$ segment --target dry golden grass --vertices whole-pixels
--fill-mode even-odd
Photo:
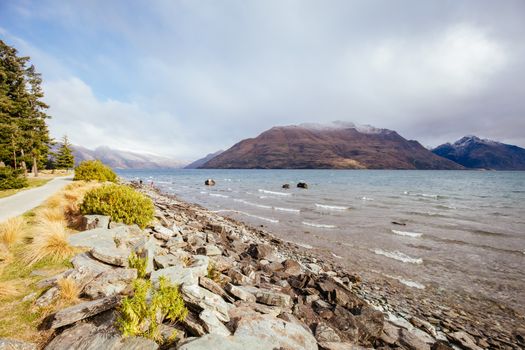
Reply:
[[[55,207],[45,208],[46,207],[36,210],[35,214],[35,218],[36,222],[41,223],[52,222],[56,222],[65,223],[66,219],[63,207]]]
[[[4,281],[0,282],[0,298],[11,297],[19,295],[20,293],[18,289],[12,281]]]
[[[68,243],[68,234],[63,224],[59,222],[50,221],[46,222],[41,222],[36,225],[33,231],[33,235],[31,243],[29,243],[24,254],[23,259],[25,262],[31,265],[45,258],[49,259],[54,262],[57,262],[65,259],[75,253],[75,249]]]
[[[64,197],[62,192],[59,192],[54,195],[48,198],[44,203],[44,207],[49,208],[60,208],[67,204],[67,200]]]
[[[57,284],[60,292],[59,297],[59,303],[62,305],[75,303],[79,301],[80,289],[78,284],[73,280],[69,278],[61,279],[57,282]]]
[[[24,236],[26,225],[25,219],[21,217],[15,217],[9,219],[1,224],[0,225],[0,242],[8,246],[14,244]]]

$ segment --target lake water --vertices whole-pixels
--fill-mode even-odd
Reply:
[[[514,306],[525,303],[525,172],[347,170],[121,170],[118,175],[131,180],[141,179],[181,198],[234,218],[256,225],[262,225],[278,237],[301,244],[327,250],[336,258],[396,279],[413,288],[426,288],[430,285],[482,294]],[[203,186],[206,178],[213,178],[217,182],[214,187]],[[310,187],[306,190],[295,187],[301,180]],[[284,183],[290,184],[290,190],[282,189]]]

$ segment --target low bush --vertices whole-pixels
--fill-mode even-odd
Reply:
[[[146,258],[139,257],[135,252],[132,252],[128,259],[128,264],[130,269],[131,268],[137,269],[137,274],[138,278],[145,278],[146,276],[147,261]]]
[[[150,280],[136,279],[133,285],[134,295],[124,298],[119,308],[119,316],[117,320],[118,327],[124,336],[140,336],[156,340],[160,339],[158,328],[158,322],[167,319],[172,322],[183,321],[187,315],[188,311],[180,294],[177,286],[171,284],[162,276],[159,281],[159,287],[156,291]]]
[[[0,167],[0,190],[13,189],[19,189],[25,187],[29,185],[27,180],[22,174],[21,170],[15,170],[10,167]]]
[[[140,227],[143,228],[153,220],[154,214],[154,207],[152,202],[149,198],[129,187],[122,185],[111,184],[96,188],[88,192],[85,196],[80,208],[83,215],[90,214],[106,215],[111,217],[112,221],[117,222],[122,222],[128,225],[136,224]]]
[[[96,181],[105,182],[107,181],[112,182],[117,182],[117,176],[109,166],[104,165],[101,161],[98,160],[82,161],[75,169],[75,173],[74,180]]]
[[[12,245],[22,238],[23,235],[26,228],[26,223],[23,217],[13,217],[0,224],[0,242],[8,246]]]

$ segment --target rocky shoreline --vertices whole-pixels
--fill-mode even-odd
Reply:
[[[32,296],[36,305],[46,306],[57,296],[57,280],[66,277],[75,281],[81,288],[82,302],[51,315],[42,326],[43,330],[54,330],[55,336],[44,349],[157,349],[160,345],[149,339],[134,337],[123,338],[115,325],[117,314],[116,308],[123,296],[130,293],[132,280],[137,277],[137,270],[128,267],[128,258],[134,250],[147,259],[146,273],[155,285],[163,275],[173,283],[181,285],[181,293],[189,312],[185,320],[176,324],[162,323],[160,330],[166,342],[159,348],[188,350],[207,349],[324,349],[329,350],[371,348],[430,349],[519,349],[525,346],[524,318],[510,310],[502,310],[500,305],[486,305],[485,309],[467,310],[472,300],[445,301],[439,293],[423,298],[400,285],[387,280],[363,280],[321,253],[282,240],[266,232],[218,215],[197,205],[189,204],[148,187],[138,188],[155,202],[157,224],[142,231],[139,227],[110,223],[108,217],[90,216],[85,217],[85,231],[70,236],[70,244],[88,249],[72,259],[73,268],[61,274],[40,282],[41,286],[50,288],[40,296]],[[12,345],[17,349],[32,349],[35,345],[0,339],[0,349]],[[177,339],[168,339],[177,330]]]

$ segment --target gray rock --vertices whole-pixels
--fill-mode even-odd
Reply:
[[[399,343],[403,346],[409,350],[430,350],[430,346],[418,337],[406,329],[402,328],[399,333]]]
[[[110,270],[103,273],[98,276],[88,285],[84,289],[84,294],[92,299],[96,299],[106,297],[120,293],[127,289],[131,283],[137,276],[137,269],[117,269],[115,270]]]
[[[200,307],[202,310],[207,309],[213,311],[219,320],[225,322],[229,322],[229,317],[228,313],[229,307],[227,303],[219,296],[197,285],[183,285],[181,289],[182,294],[184,301],[192,305]]]
[[[38,348],[35,344],[22,341],[13,339],[4,338],[0,338],[0,350],[35,350]]]
[[[152,272],[150,277],[155,285],[162,276],[167,278],[172,284],[181,285],[198,285],[198,277],[193,269],[187,268],[180,265],[176,266],[173,266],[157,270]]]
[[[77,269],[70,269],[59,275],[60,277],[56,278],[54,282],[55,286],[52,287],[45,292],[34,302],[37,307],[43,307],[48,306],[59,296],[60,292],[59,288],[55,285],[62,279],[68,279],[74,282],[77,286],[79,291],[82,291],[86,285],[92,281],[99,273],[95,272],[84,266],[82,266]]]
[[[318,342],[319,348],[321,350],[365,350],[368,349],[355,344],[346,342],[320,342],[319,344]]]
[[[205,329],[208,333],[213,334],[218,334],[227,336],[231,334],[224,324],[217,318],[216,314],[208,309],[204,309],[199,315],[199,317],[203,323]]]
[[[154,231],[154,236],[158,239],[160,239],[164,241],[168,241],[175,233],[170,229],[167,228],[160,225],[156,225],[153,229],[155,232]]]
[[[251,285],[255,283],[254,279],[247,276],[242,273],[242,272],[235,268],[228,270],[228,275],[231,279],[233,284],[238,285]]]
[[[186,329],[188,333],[194,336],[202,336],[206,334],[206,332],[199,318],[197,318],[190,312],[189,312],[184,320],[181,321],[182,326]]]
[[[164,255],[156,256],[154,258],[154,266],[160,269],[167,268],[171,266],[181,265],[182,263],[180,260],[180,258],[172,254],[168,254]]]
[[[334,329],[333,329],[326,324],[324,323],[318,323],[315,330],[315,337],[318,342],[341,342],[341,339]]]
[[[55,286],[56,287],[52,287],[43,293],[35,302],[35,306],[39,307],[43,307],[48,306],[58,297],[59,293],[59,289]]]
[[[187,244],[188,243],[183,240],[182,236],[177,235],[172,237],[166,242],[165,246],[171,250],[173,248],[181,248],[186,246]]]
[[[233,285],[233,284],[229,283],[225,285],[225,290],[238,299],[249,302],[254,302],[257,300],[256,299],[255,295],[242,288]]]
[[[208,256],[213,256],[222,255],[222,250],[218,247],[217,246],[212,244],[208,244],[207,246],[201,247],[197,249],[197,254],[200,254]]]
[[[460,345],[465,349],[472,350],[479,350],[483,349],[479,347],[466,332],[462,331],[458,331],[450,334],[449,335],[452,341]]]
[[[111,229],[101,228],[97,228],[90,230],[70,235],[68,239],[70,244],[73,246],[78,247],[94,248],[102,244],[111,242],[111,243],[115,244],[114,239],[115,235],[129,235],[129,229],[125,226],[121,226]]]
[[[296,324],[284,321],[280,319],[267,315],[248,315],[237,322],[237,327],[234,334],[235,337],[255,337],[262,341],[272,342],[272,348],[317,350],[317,342],[312,334],[302,327]]]
[[[243,287],[239,287],[252,294],[256,296],[256,301],[263,304],[272,306],[276,306],[284,308],[288,308],[292,306],[292,300],[290,296],[286,294],[271,290],[254,287],[249,287],[245,286]]]
[[[53,319],[51,322],[50,328],[54,329],[62,327],[78,321],[98,314],[115,307],[120,301],[120,297],[116,296],[112,296],[101,299],[81,303],[56,312]]]
[[[205,276],[201,276],[200,278],[199,276],[199,285],[204,288],[210,291],[211,292],[216,294],[231,302],[235,301],[236,300],[229,295],[228,295],[222,287],[217,283],[209,278]]]
[[[101,273],[115,268],[114,266],[108,265],[101,262],[95,259],[88,253],[84,252],[84,253],[79,254],[72,258],[71,262],[76,269],[83,267],[87,268],[96,273]]]
[[[253,244],[248,248],[247,253],[250,255],[255,259],[259,260],[264,259],[270,261],[274,261],[278,260],[277,257],[277,252],[276,248],[271,246],[267,244]]]
[[[214,256],[210,258],[210,262],[214,265],[215,269],[221,272],[223,272],[230,269],[234,266],[235,261],[232,258],[223,256]]]
[[[158,330],[163,344],[170,344],[175,343],[185,338],[185,332],[170,325],[162,324],[158,325]]]
[[[84,215],[82,218],[81,230],[83,231],[97,228],[101,228],[108,229],[110,221],[110,217],[109,216],[99,215]]]
[[[117,248],[114,244],[101,244],[91,249],[90,253],[93,257],[102,262],[116,266],[127,267],[128,265],[128,259],[131,253],[130,249]]]
[[[179,350],[208,350],[212,349],[217,350],[264,350],[273,349],[273,343],[267,340],[248,336],[244,337],[226,336],[215,334],[209,334],[192,340],[179,347]]]

